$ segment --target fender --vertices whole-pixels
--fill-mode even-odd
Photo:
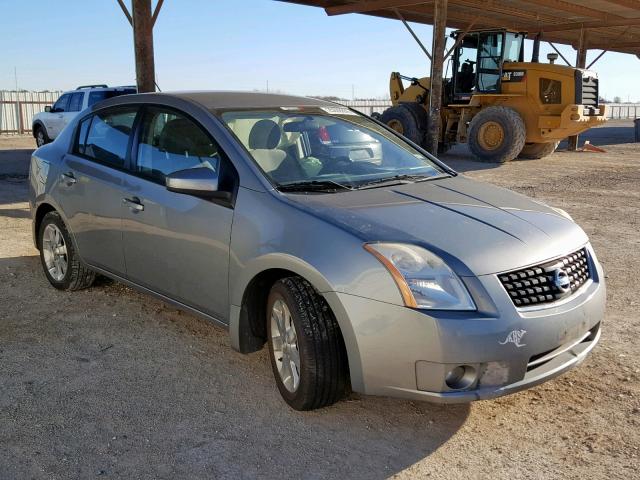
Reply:
[[[231,287],[230,294],[229,331],[231,347],[240,352],[241,316],[241,306],[244,294],[250,282],[260,273],[270,269],[281,269],[288,270],[310,282],[326,300],[333,312],[340,327],[347,351],[352,386],[355,391],[361,391],[363,385],[361,356],[356,337],[345,310],[341,304],[338,296],[333,294],[334,290],[327,278],[312,265],[294,256],[280,253],[270,253],[254,259],[242,268],[240,276]]]

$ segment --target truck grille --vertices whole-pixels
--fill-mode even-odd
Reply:
[[[499,279],[509,295],[515,306],[520,307],[551,303],[574,293],[591,278],[591,274],[586,247],[571,254],[546,263],[510,272],[499,274]],[[557,273],[561,271],[567,274],[563,283],[564,275]]]
[[[599,89],[598,78],[594,76],[596,75],[586,71],[576,70],[576,104],[580,105],[598,107]]]

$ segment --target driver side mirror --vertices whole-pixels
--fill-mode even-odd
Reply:
[[[165,183],[167,190],[178,193],[181,193],[204,198],[216,198],[226,200],[231,200],[231,195],[229,192],[219,191],[219,177],[217,172],[209,168],[203,167],[194,168],[176,171],[166,176]]]
[[[48,113],[50,113],[52,111],[52,107],[48,105],[46,107],[45,105],[44,111]]]

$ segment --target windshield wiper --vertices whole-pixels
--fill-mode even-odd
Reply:
[[[416,182],[434,179],[435,178],[441,178],[441,176],[434,177],[430,176],[413,174],[402,174],[393,176],[381,178],[369,181],[361,184],[357,186],[357,189],[361,189],[374,188],[382,186],[391,185],[401,184],[407,182]]]
[[[302,192],[325,191],[325,192],[341,190],[353,190],[353,187],[330,180],[312,180],[310,181],[304,181],[294,182],[278,185],[278,190],[285,192]]]

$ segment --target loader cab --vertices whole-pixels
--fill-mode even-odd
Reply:
[[[527,33],[502,30],[493,30],[489,31],[478,31],[465,33],[461,31],[452,32],[451,36],[456,40],[457,45],[454,51],[451,85],[446,103],[464,104],[469,102],[474,94],[483,93],[500,93],[503,66],[505,62],[520,62],[524,60],[524,40]]]

